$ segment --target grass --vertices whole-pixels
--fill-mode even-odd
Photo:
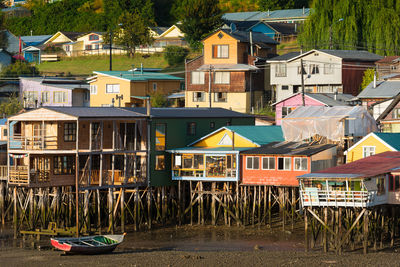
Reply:
[[[300,47],[296,39],[296,41],[286,43],[282,43],[277,46],[277,54],[282,55],[287,53],[296,51],[300,51]]]
[[[82,75],[90,75],[94,71],[109,71],[109,56],[104,55],[102,56],[92,56],[70,57],[63,57],[61,61],[55,62],[44,62],[38,65],[37,66],[40,72],[46,75],[64,75],[68,76],[71,75],[75,76]],[[123,55],[113,55],[112,60],[113,70],[127,70],[131,69],[133,64],[139,68],[142,62],[144,68],[166,68],[168,65],[162,54],[156,54],[144,57],[140,54],[136,54],[133,58]]]

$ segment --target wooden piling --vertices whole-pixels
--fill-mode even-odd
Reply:
[[[365,210],[363,224],[363,253],[366,254],[368,253],[368,244],[369,224],[369,211],[367,210]]]

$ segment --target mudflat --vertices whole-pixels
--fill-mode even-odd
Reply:
[[[50,247],[49,238],[44,236],[39,242],[30,239],[22,240],[23,239],[11,240],[8,230],[0,233],[0,266],[119,266],[249,266],[371,266],[400,266],[400,250],[395,249],[376,251],[363,256],[362,250],[346,252],[339,256],[332,252],[326,254],[317,249],[307,253],[304,250],[303,236],[301,229],[288,230],[284,231],[280,229],[252,228],[197,226],[171,227],[142,232],[128,232],[126,239],[113,253],[93,256],[77,255],[66,256]]]

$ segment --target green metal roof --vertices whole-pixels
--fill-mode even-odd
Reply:
[[[229,147],[184,147],[182,148],[176,148],[167,150],[167,152],[174,153],[180,153],[178,152],[187,153],[191,152],[194,153],[209,153],[213,152],[216,153],[220,152],[221,153],[238,152],[245,151],[253,148],[251,147],[235,147],[233,150]]]
[[[225,126],[225,128],[230,130],[255,143],[259,145],[264,145],[273,142],[278,142],[285,141],[281,127],[282,126]]]
[[[388,144],[398,151],[400,151],[400,133],[385,133],[375,132],[374,134]]]
[[[128,71],[94,71],[95,74],[98,74],[105,75],[117,78],[124,79],[132,81],[138,81],[159,80],[177,80],[179,81],[184,79],[174,76],[162,73],[156,72],[146,72],[134,71],[136,72]]]

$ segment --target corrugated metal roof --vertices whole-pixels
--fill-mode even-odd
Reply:
[[[336,94],[336,101],[335,98],[335,94],[333,93],[305,93],[306,95],[311,97],[329,106],[348,106],[348,102],[345,101],[350,101],[353,97],[352,95],[348,94]]]
[[[355,50],[335,50],[321,49],[316,50],[319,51],[335,56],[342,58],[344,60],[352,60],[361,61],[374,62],[379,60],[383,58],[384,57],[367,51]]]
[[[283,136],[283,132],[282,131],[281,126],[226,126],[225,128],[238,134],[259,145],[264,145],[273,142],[281,142],[285,140]]]
[[[137,113],[132,111],[120,108],[112,107],[44,107],[47,109],[51,110],[76,117],[81,118],[120,118],[146,117],[146,115],[141,113]]]
[[[352,175],[356,175],[364,177],[371,177],[387,173],[391,171],[391,170],[400,166],[400,152],[386,152],[368,157],[346,164],[339,166],[334,167],[311,173],[316,176],[320,174],[326,174],[326,177],[331,177],[330,174],[335,175],[335,177],[347,177],[348,174]]]
[[[150,27],[150,29],[157,33],[159,35],[160,35],[165,32],[165,31],[169,29],[169,27]]]
[[[125,80],[136,81],[158,80],[183,80],[183,78],[178,77],[162,73],[154,72],[145,72],[141,73],[140,71],[131,72],[133,71],[94,71],[95,74],[99,74],[111,76],[116,78],[127,79]]]
[[[265,23],[281,34],[286,35],[290,35],[297,34],[297,28],[296,23],[291,23],[273,22],[265,22]]]
[[[357,98],[390,98],[399,94],[400,92],[400,81],[398,80],[387,80],[385,81],[379,81],[376,83],[376,87],[374,89],[374,82],[371,82],[366,88],[361,91]]]
[[[237,112],[231,110],[220,108],[151,108],[151,116],[157,118],[253,118],[254,116]],[[122,108],[123,109],[139,113],[146,115],[147,112],[146,108],[140,107],[129,108],[129,107]]]
[[[229,147],[215,147],[211,148],[207,147],[184,147],[182,148],[176,148],[167,150],[167,152],[177,153],[182,152],[188,153],[189,151],[195,153],[203,153],[214,152],[227,153],[231,152],[244,151],[250,149],[247,147],[236,147],[233,149],[232,149]]]
[[[397,150],[400,151],[400,133],[388,133],[374,132],[375,135],[391,146]]]
[[[289,52],[289,53],[268,59],[267,63],[268,62],[279,61],[287,61],[300,55],[300,52]]]
[[[251,154],[274,155],[293,155],[310,156],[331,148],[336,147],[336,145],[332,144],[315,144],[311,145],[307,143],[289,142],[284,142],[282,143],[278,142],[274,142],[266,145],[243,152],[243,154]]]
[[[255,71],[260,69],[256,66],[245,64],[204,64],[197,69],[203,71],[207,71],[210,69],[210,65],[213,70],[233,71],[248,71],[253,70]]]
[[[228,29],[222,29],[222,31],[236,39],[240,41],[241,42],[249,42],[250,40],[250,33],[245,31],[236,31],[232,32]],[[277,44],[279,43],[266,35],[262,33],[256,32],[252,32],[252,39],[253,43],[260,43],[273,44]]]
[[[231,21],[238,20],[236,21],[263,20],[277,20],[284,19],[308,17],[310,13],[310,8],[305,8],[303,9],[291,9],[279,10],[269,11],[261,12],[263,11],[245,12],[225,13],[222,17],[223,20],[227,20]]]
[[[41,44],[48,40],[52,35],[36,35],[32,36],[21,36],[21,40],[28,46],[33,46]]]

